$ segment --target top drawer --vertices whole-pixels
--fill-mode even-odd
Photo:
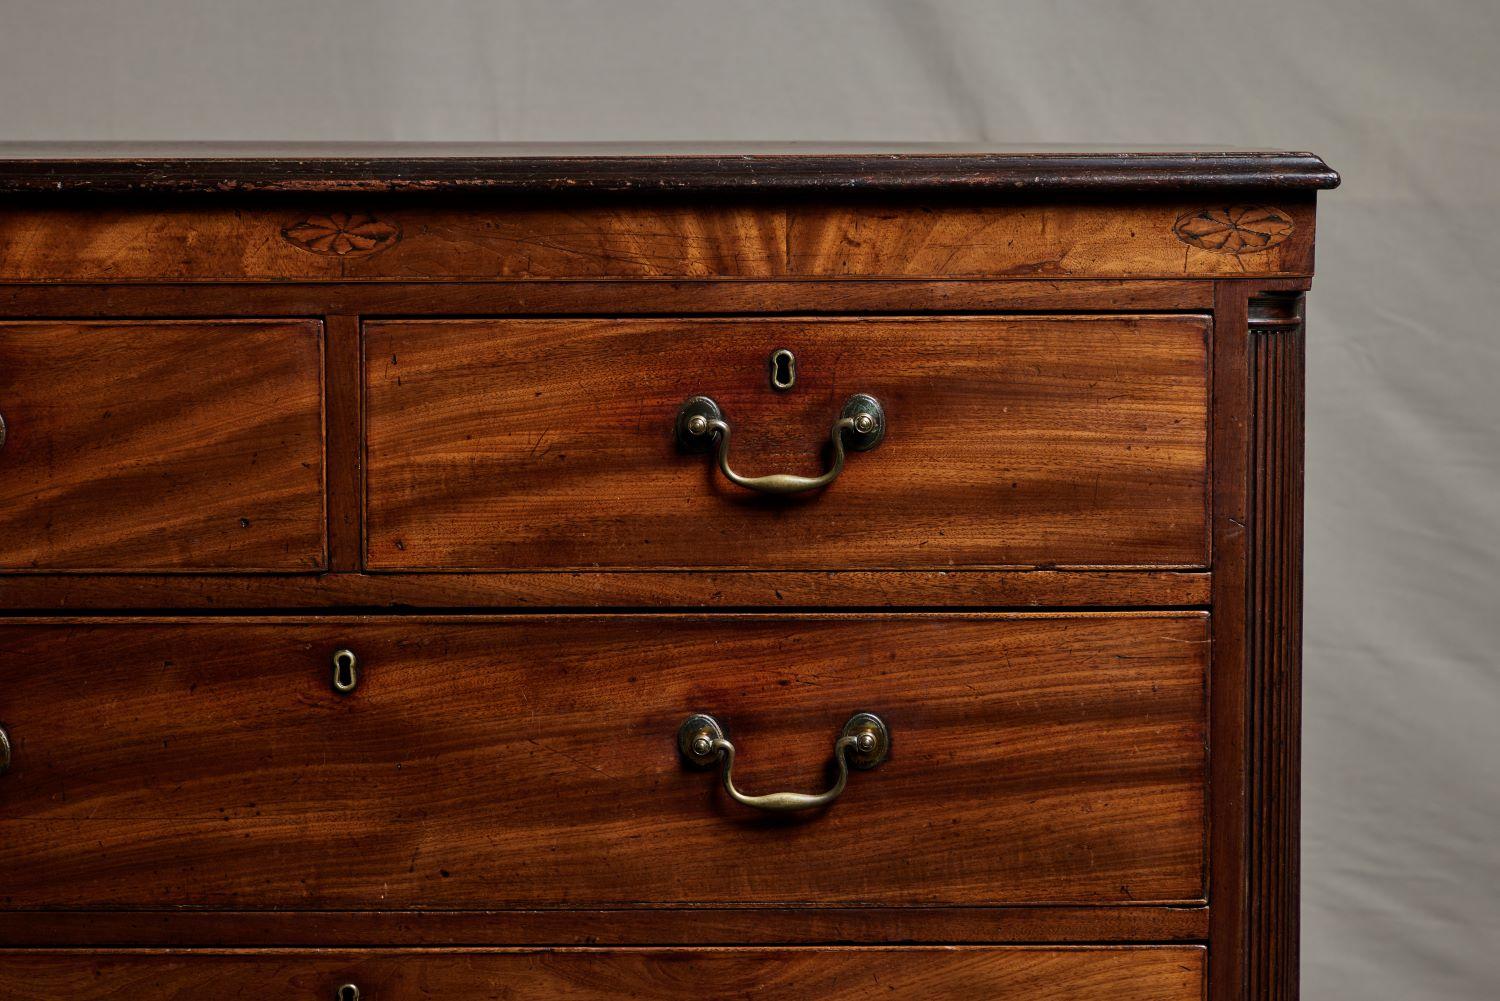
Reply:
[[[364,328],[366,396],[366,562],[378,570],[622,569],[912,569],[1033,567],[1196,568],[1207,564],[1208,317],[1199,315],[836,319],[414,320],[368,322]],[[709,455],[680,446],[676,426],[685,400],[710,396],[732,432],[727,463],[742,476],[784,472],[814,478],[835,464],[830,431],[854,394],[869,394],[883,408],[885,436],[874,450],[850,453],[839,478],[824,488],[788,496],[762,494],[728,482]],[[795,360],[795,383],[786,390],[773,386],[771,357],[784,348]]]
[[[140,321],[79,322],[0,322],[0,411],[7,431],[0,452],[0,571],[310,571],[325,566],[320,323],[313,321],[221,321],[200,322]]]

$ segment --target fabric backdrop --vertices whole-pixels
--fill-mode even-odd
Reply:
[[[1494,328],[1500,216],[1500,0],[1005,2],[998,0],[533,0],[253,0],[0,0],[0,139],[692,140],[697,139],[939,140],[1245,145],[1316,151],[1345,175],[1344,187],[1321,197],[1318,275],[1309,304],[1303,995],[1312,1000],[1411,1001],[1496,998],[1500,959],[1500,418],[1500,338]]]

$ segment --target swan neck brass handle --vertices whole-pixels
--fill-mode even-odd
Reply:
[[[834,752],[838,773],[835,783],[823,793],[776,792],[758,795],[745,794],[735,786],[732,776],[736,750],[726,736],[722,727],[712,716],[697,714],[688,717],[679,728],[678,743],[680,753],[690,764],[706,768],[720,762],[722,784],[729,796],[741,805],[769,812],[794,812],[821,808],[829,805],[844,792],[851,767],[863,770],[874,768],[886,759],[890,746],[889,730],[881,719],[871,713],[856,713],[845,725],[835,741]]]
[[[742,475],[731,468],[729,460],[731,428],[721,409],[713,399],[703,396],[692,397],[680,407],[676,423],[676,435],[680,447],[689,452],[701,452],[716,448],[718,467],[727,480],[744,488],[769,494],[791,494],[819,490],[831,484],[843,471],[847,451],[870,451],[883,441],[886,426],[884,410],[876,399],[866,394],[856,394],[848,399],[830,431],[833,459],[827,471],[816,477],[779,473],[751,477]]]

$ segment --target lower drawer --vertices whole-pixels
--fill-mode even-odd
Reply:
[[[1191,613],[1045,614],[399,617],[280,620],[12,620],[0,626],[0,721],[10,734],[11,768],[0,780],[0,909],[449,910],[619,908],[682,906],[897,906],[1100,905],[1195,902],[1204,899],[1207,616]],[[724,758],[694,768],[680,752],[679,727],[694,713],[712,714],[737,749],[732,778],[748,794],[828,791],[838,783],[836,738],[856,713],[874,713],[889,727],[889,756],[876,767],[849,775],[842,796],[823,808],[776,814],[729,799],[721,777]],[[353,651],[357,662],[335,691],[337,650]]]
[[[927,1001],[985,999],[1024,1001],[1199,1001],[1204,995],[1206,951],[1199,947],[1046,948],[725,949],[374,951],[345,953],[272,950],[247,952],[0,952],[0,996],[15,1001],[198,1001],[210,997],[220,1001],[396,1001],[445,997],[564,1001],[678,1001],[689,998],[770,1001],[862,1001],[877,996]]]

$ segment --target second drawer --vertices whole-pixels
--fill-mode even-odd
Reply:
[[[1,626],[0,719],[10,739],[11,766],[0,779],[0,884],[5,908],[458,909],[702,904],[951,905],[1200,901],[1204,896],[1207,615],[1187,612],[1052,615],[548,616],[413,619],[12,621]],[[825,808],[778,815],[731,801],[718,780],[724,749],[706,747],[709,769],[684,760],[677,732],[691,713],[712,714],[738,750],[732,777],[747,793],[827,791],[836,781],[835,754],[860,755],[861,745],[835,750],[835,738],[857,712],[877,715],[890,730],[887,760],[850,776],[842,796]],[[357,658],[335,669],[339,649]]]
[[[365,323],[367,567],[380,571],[560,569],[935,569],[955,567],[1206,567],[1210,318],[1201,314],[918,318],[519,320],[385,320]]]

